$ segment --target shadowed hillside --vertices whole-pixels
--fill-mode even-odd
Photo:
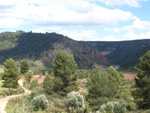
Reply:
[[[138,60],[146,51],[150,49],[150,40],[148,39],[146,40],[141,40],[125,41],[117,41],[113,42],[99,41],[83,42],[81,43],[86,44],[90,47],[100,52],[109,60],[111,64],[120,65],[122,69],[123,68],[126,69],[133,68],[136,64],[137,66]]]
[[[31,33],[33,32],[26,33],[22,31],[17,31],[19,32],[8,32],[0,33],[0,58],[1,63],[3,63],[6,59],[11,57],[12,58],[17,61],[25,58],[36,61],[36,60],[40,60],[45,66],[50,65],[50,63],[55,56],[57,51],[61,50],[65,50],[74,55],[76,61],[81,68],[89,68],[93,66],[95,64],[105,65],[109,65],[109,63],[105,57],[99,52],[94,50],[87,46],[86,46],[83,44],[73,40],[65,36],[59,34],[53,33],[48,33],[44,34],[38,33]]]

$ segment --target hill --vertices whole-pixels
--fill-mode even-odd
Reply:
[[[96,64],[105,65],[109,65],[109,63],[107,59],[99,52],[94,50],[87,46],[79,42],[73,40],[65,36],[59,34],[53,33],[48,33],[44,34],[40,33],[35,33],[29,32],[27,33],[22,31],[19,31],[15,32],[8,32],[0,33],[0,60],[2,64],[6,59],[11,58],[12,58],[17,61],[19,61],[23,59],[26,59],[31,60],[35,62],[37,61],[42,64],[49,67],[52,60],[55,56],[57,51],[62,50],[67,50],[69,53],[74,55],[76,61],[80,68],[89,68]]]
[[[110,42],[102,41],[98,41],[82,42],[82,43],[87,45],[92,48],[100,52],[109,60],[111,64],[118,65],[120,65],[120,68],[124,69],[128,69],[132,68],[132,70],[134,66],[138,63],[138,59],[148,50],[150,49],[150,40],[148,39],[144,39],[146,40],[140,40],[124,41],[118,41]]]

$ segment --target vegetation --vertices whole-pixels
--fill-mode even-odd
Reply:
[[[88,100],[89,104],[93,109],[94,110],[98,110],[100,105],[104,104],[105,103],[109,100],[111,100],[112,96],[113,98],[117,92],[118,87],[114,80],[115,78],[109,74],[103,69],[100,66],[99,68],[95,68],[91,74],[90,76],[91,76],[88,80],[87,84],[89,92],[87,98],[87,102]]]
[[[18,61],[27,58],[26,63],[20,62],[15,63],[14,59],[8,59],[4,64],[4,71],[1,75],[2,80],[0,79],[0,98],[6,96],[10,94],[14,94],[18,93],[23,89],[11,89],[12,91],[8,93],[8,88],[17,88],[18,84],[12,85],[12,83],[18,83],[19,75],[17,64],[21,68],[20,71],[24,76],[27,81],[24,82],[24,87],[31,90],[32,94],[18,98],[10,99],[7,105],[6,109],[8,113],[69,113],[91,113],[89,112],[98,113],[129,113],[127,112],[136,113],[148,113],[150,108],[149,86],[150,82],[149,78],[150,62],[150,51],[140,58],[140,63],[136,69],[138,73],[138,77],[134,80],[125,80],[123,74],[111,66],[107,68],[98,67],[93,69],[78,69],[78,66],[86,68],[90,67],[94,64],[98,66],[97,64],[109,64],[105,58],[98,52],[66,37],[55,33],[48,33],[44,34],[36,33],[29,33],[21,32],[11,33],[1,33],[0,36],[1,41],[6,41],[7,38],[10,46],[4,47],[0,47],[0,53],[2,61],[10,55],[11,56]],[[30,78],[33,76],[33,72],[28,72],[27,67],[31,65],[34,66],[34,74],[41,74],[42,77],[36,79],[29,83]],[[129,42],[124,42],[122,47],[120,43],[115,42],[116,46],[111,46],[112,43],[110,43],[109,47],[115,47],[115,49],[111,49],[114,53],[119,50],[121,54],[121,49],[118,49],[124,47]],[[49,68],[37,68],[36,65],[38,64],[43,65],[42,62]],[[2,88],[1,86],[8,86],[10,87]],[[12,41],[9,37],[16,39]],[[32,60],[28,65],[27,61]],[[15,51],[18,55],[14,56]],[[39,80],[43,81],[44,78],[44,82],[39,82]],[[106,47],[104,43],[104,45],[100,47]],[[106,50],[110,48],[102,48]],[[136,43],[133,40],[132,44]],[[49,64],[52,63],[50,66],[45,64]],[[114,60],[118,60],[115,57]],[[106,62],[101,62],[102,60]],[[79,64],[77,65],[75,61]],[[139,44],[141,43],[139,40]],[[145,45],[148,43],[144,43]],[[136,49],[132,48],[136,51]],[[74,59],[73,54],[75,57]],[[126,48],[125,51],[126,54]]]
[[[13,59],[10,58],[6,60],[4,64],[4,72],[2,76],[2,80],[5,80],[1,83],[3,84],[2,87],[9,88],[9,89],[12,88],[18,88],[19,73],[19,71],[17,65]]]
[[[113,66],[110,66],[108,69],[108,75],[109,73],[112,77],[114,82],[118,84],[118,86],[122,84],[124,80],[124,77],[122,73],[117,71]]]
[[[100,110],[100,113],[106,113],[104,112],[109,113],[126,113],[126,104],[124,102],[120,101],[118,102],[107,102],[107,104],[105,104],[101,105],[99,112]]]
[[[40,33],[36,33],[28,32],[29,33],[23,32],[3,32],[5,33],[0,33],[0,63],[2,64],[5,60],[9,58],[13,58],[16,61],[20,61],[24,59],[32,61],[36,61],[40,62],[40,64],[38,63],[36,66],[41,65],[48,68],[51,66],[51,62],[55,56],[57,51],[61,50],[65,50],[69,53],[74,55],[75,59],[75,60],[80,68],[90,68],[92,67],[94,63],[99,64],[105,65],[106,63],[107,65],[109,64],[106,58],[98,52],[84,45],[65,36],[59,34],[53,33],[48,33],[44,34]],[[34,67],[35,65],[31,65]]]
[[[53,80],[50,78],[51,77],[47,75],[45,79],[44,78],[43,87],[44,91],[48,94],[52,94],[54,85]]]
[[[150,51],[147,52],[141,57],[140,58],[139,62],[140,60],[140,62],[138,66],[139,67],[135,69],[138,71],[138,75],[136,76],[139,78],[135,78],[136,87],[136,91],[134,93],[136,100],[137,98],[139,102],[138,103],[139,108],[148,109],[150,109]]]
[[[37,111],[41,109],[42,110],[46,109],[48,106],[48,101],[45,96],[46,95],[40,95],[35,97],[31,100],[31,101],[33,105],[34,111]]]
[[[81,93],[78,92],[71,92],[67,94],[67,98],[65,99],[65,103],[70,111],[71,110],[72,110],[77,113],[84,113],[85,109],[85,105],[83,96],[79,94]]]
[[[24,75],[26,76],[24,76],[27,81],[30,82],[30,80],[33,75],[33,73],[31,72],[29,72]]]
[[[21,62],[20,69],[20,73],[23,74],[27,73],[29,69],[29,68],[28,64],[26,60],[24,60]]]
[[[76,77],[72,75],[75,73],[75,72],[77,68],[77,64],[75,63],[74,58],[73,56],[68,54],[67,51],[59,51],[58,53],[57,51],[56,57],[53,61],[52,66],[53,64],[54,77],[55,75],[56,79],[60,79],[57,83],[57,80],[53,80],[55,81],[55,85],[56,89],[58,89],[57,91],[61,94],[62,92],[62,95],[65,95],[70,92],[74,90],[77,90],[77,84],[75,83]],[[59,81],[62,84],[58,84]]]
[[[1,98],[12,95],[20,94],[24,93],[24,91],[22,87],[20,85],[18,88],[9,90],[8,88],[4,88],[0,86],[0,98]]]
[[[85,44],[90,47],[100,52],[104,52],[107,53],[105,56],[109,61],[111,64],[117,65],[120,65],[120,68],[123,70],[134,70],[134,65],[135,67],[138,63],[138,58],[139,60],[140,56],[144,55],[145,52],[150,49],[150,40],[148,39],[144,39],[146,40],[141,40],[125,41],[112,41],[114,42],[108,41],[109,42],[103,41],[83,42],[81,43]]]

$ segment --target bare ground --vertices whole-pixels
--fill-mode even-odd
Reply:
[[[137,74],[133,73],[123,73],[123,74],[126,80],[127,79],[131,80],[137,77]]]

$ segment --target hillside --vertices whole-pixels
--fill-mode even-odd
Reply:
[[[53,33],[48,33],[44,34],[38,33],[34,33],[30,32],[26,33],[22,31],[19,31],[15,32],[8,32],[0,33],[0,60],[2,64],[7,58],[12,58],[17,61],[19,61],[26,58],[26,59],[34,61],[38,61],[46,66],[49,66],[52,60],[55,56],[57,51],[62,50],[67,50],[69,53],[74,55],[76,61],[80,68],[89,68],[96,64],[105,65],[109,65],[109,63],[105,57],[99,52],[94,50],[87,46],[86,46],[83,44],[73,40],[65,36],[59,34]]]
[[[117,65],[121,65],[119,66],[124,69],[128,69],[132,68],[132,70],[134,66],[138,63],[138,59],[148,50],[150,49],[150,40],[148,39],[146,40],[141,40],[125,41],[120,41],[110,42],[102,41],[81,42],[85,44],[86,44],[90,47],[100,52],[109,60],[111,64]]]

